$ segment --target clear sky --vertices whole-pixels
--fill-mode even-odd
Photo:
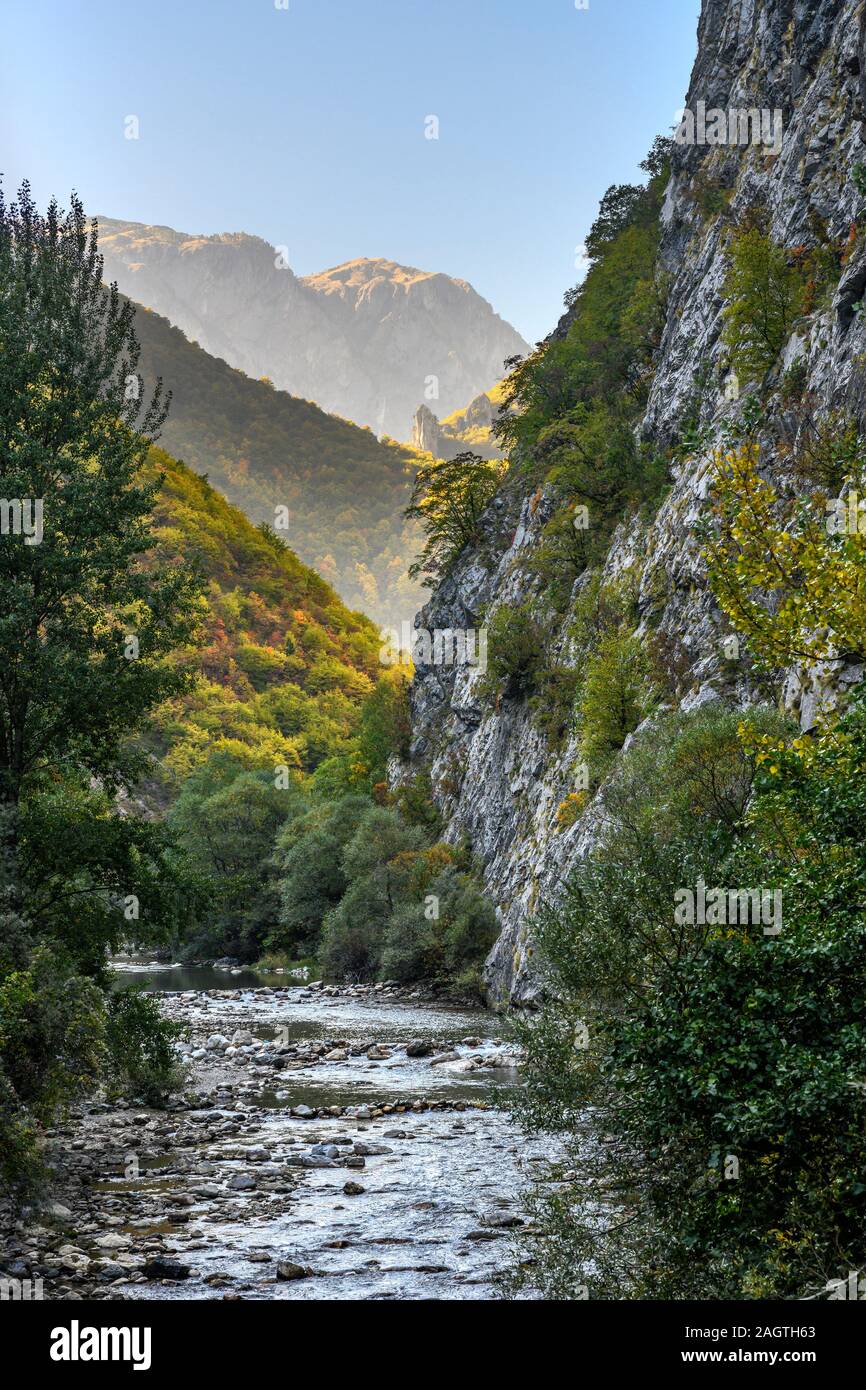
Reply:
[[[0,4],[0,165],[7,191],[27,175],[39,201],[77,189],[88,211],[195,232],[246,231],[288,248],[292,269],[303,275],[361,256],[377,256],[466,279],[531,341],[543,336],[558,319],[565,290],[576,281],[575,255],[609,183],[633,181],[655,134],[669,131],[683,102],[695,51],[699,0],[593,0],[582,10],[571,0],[289,0],[285,10],[270,0],[3,0]],[[427,117],[439,118],[439,140],[424,138]],[[139,139],[124,138],[128,116],[139,118]]]

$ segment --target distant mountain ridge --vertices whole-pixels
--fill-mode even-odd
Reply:
[[[104,218],[100,220],[100,247],[105,259],[105,274],[129,297],[161,314],[207,351],[254,378],[267,377],[279,388],[383,435],[408,441],[416,408],[426,399],[441,417],[460,409],[500,381],[505,359],[527,352],[527,344],[466,281],[381,259],[358,259],[304,278],[294,275],[282,250],[244,232],[195,237],[164,227]]]
[[[348,607],[362,611],[384,626],[410,621],[424,600],[421,587],[406,574],[419,546],[416,528],[402,518],[421,457],[408,447],[378,441],[370,431],[325,413],[316,405],[253,379],[192,343],[158,314],[138,308],[135,324],[142,350],[140,368],[147,382],[161,376],[173,399],[159,442],[171,454],[202,475],[255,523],[277,524],[277,508],[289,508],[288,531],[277,531],[299,556],[335,587]]]

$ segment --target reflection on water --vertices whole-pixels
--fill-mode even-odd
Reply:
[[[125,961],[115,962],[114,987],[125,988],[132,986],[155,992],[230,990],[241,988],[252,989],[263,986],[282,987],[292,983],[291,979],[283,975],[256,972],[250,969],[232,971],[207,965],[186,965],[178,963],[157,964],[151,961],[143,964]]]

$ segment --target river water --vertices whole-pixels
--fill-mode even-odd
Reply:
[[[228,1297],[306,1301],[370,1299],[489,1299],[501,1296],[500,1279],[519,1257],[516,1237],[525,1221],[520,1197],[543,1167],[548,1147],[523,1135],[496,1101],[502,1089],[517,1084],[516,1053],[501,1019],[484,1011],[377,995],[344,993],[334,996],[275,977],[231,974],[208,967],[126,967],[118,970],[118,984],[134,983],[160,993],[164,1010],[190,1029],[193,1081],[203,1105],[178,1119],[136,1117],[135,1166],[114,1161],[100,1184],[100,1199],[131,1256],[155,1254],[184,1263],[190,1275],[182,1281],[146,1280],[139,1274],[117,1290],[132,1298],[193,1299]],[[298,1277],[278,1277],[278,1266],[289,1264]],[[291,1113],[299,1106],[317,1113],[312,1117]],[[322,1114],[335,1106],[352,1113]],[[407,1056],[406,1045],[427,1055]],[[120,1150],[131,1141],[117,1133]]]

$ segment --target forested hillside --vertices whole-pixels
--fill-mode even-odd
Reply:
[[[286,766],[311,772],[323,758],[344,750],[358,723],[358,707],[379,676],[377,627],[361,614],[349,612],[325,580],[304,565],[274,531],[254,525],[203,479],[156,447],[148,455],[146,477],[162,480],[154,511],[155,553],[169,561],[179,556],[196,567],[203,581],[200,644],[176,658],[199,673],[195,690],[158,712],[160,776],[169,792],[212,753],[228,751],[246,766]]]

